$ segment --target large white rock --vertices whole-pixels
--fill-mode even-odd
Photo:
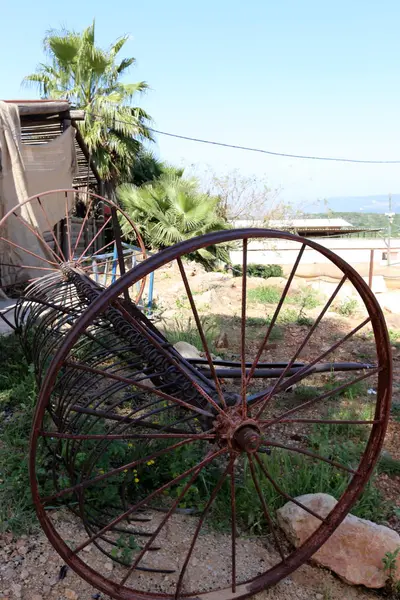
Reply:
[[[173,346],[182,357],[188,359],[194,359],[202,357],[198,349],[194,346],[184,341],[179,341]]]
[[[386,552],[394,552],[400,545],[400,535],[389,528],[349,514],[323,546],[313,555],[312,560],[319,564],[332,570],[349,584],[362,585],[371,588],[379,588],[384,587],[387,577],[382,562]],[[320,526],[320,521],[293,503],[289,502],[277,511],[278,523],[295,547],[299,546]],[[319,493],[305,495],[295,498],[302,504],[311,509],[322,517],[326,517],[338,502],[333,497],[327,494]],[[397,559],[397,573],[400,580],[400,555]]]

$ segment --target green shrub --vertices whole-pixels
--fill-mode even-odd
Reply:
[[[354,298],[348,298],[336,303],[332,308],[338,313],[343,316],[352,316],[357,312],[358,308],[358,301]]]
[[[272,277],[283,277],[283,271],[281,266],[272,264],[273,265],[255,264],[252,263],[247,265],[247,275],[253,277],[265,278],[266,279]],[[243,266],[238,264],[239,265],[233,265],[233,272],[235,276],[242,276],[243,272]]]

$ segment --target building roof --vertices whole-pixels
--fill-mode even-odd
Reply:
[[[297,219],[290,219],[261,221],[239,220],[234,222],[236,227],[266,227],[280,229],[300,229],[321,228],[331,228],[335,229],[340,228],[353,228],[352,224],[341,218],[309,218]]]
[[[338,236],[346,234],[351,234],[365,232],[376,232],[381,230],[378,228],[373,228],[356,227],[347,221],[341,218],[309,218],[297,219],[292,219],[259,221],[261,220],[237,220],[233,222],[234,228],[265,228],[291,232],[296,232],[297,234],[309,237],[316,236]]]
[[[22,143],[35,145],[49,142],[57,137],[69,126],[75,126],[73,115],[69,102],[65,100],[48,100],[5,100],[5,102],[17,104],[18,106],[21,122],[21,129]],[[98,192],[101,184],[101,178],[92,160],[90,160],[90,154],[78,128],[76,129],[75,143],[78,167],[78,173],[73,182],[74,187],[86,187],[87,183]]]

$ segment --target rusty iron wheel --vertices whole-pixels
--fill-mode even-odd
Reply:
[[[6,290],[13,285],[26,286],[45,276],[60,274],[62,265],[69,263],[82,270],[85,274],[93,279],[100,279],[100,286],[105,287],[127,270],[134,257],[141,261],[146,258],[146,251],[137,227],[123,210],[111,200],[85,190],[63,189],[56,189],[37,194],[27,199],[10,209],[0,220],[1,271],[0,276],[1,288]],[[133,239],[140,251],[134,251],[122,245],[122,231],[127,239]],[[137,303],[142,295],[145,282],[141,282],[134,297]],[[79,221],[74,214],[78,201],[84,214]],[[57,223],[54,223],[54,209],[52,205],[57,200]],[[97,220],[97,229],[87,232],[92,227]],[[109,266],[114,267],[114,271],[104,272]],[[8,284],[9,278],[13,283]]]
[[[31,436],[30,468],[32,492],[39,520],[51,543],[70,567],[98,589],[119,600],[180,599],[229,600],[248,597],[280,581],[310,558],[335,530],[359,498],[372,473],[382,447],[390,410],[392,371],[389,338],[380,306],[361,276],[340,257],[311,240],[276,231],[249,229],[214,232],[163,250],[124,275],[93,299],[54,352],[41,388]],[[238,335],[237,354],[225,360],[213,354],[206,321],[202,316],[198,294],[185,262],[194,252],[228,244],[239,254],[244,276],[235,280],[239,318],[223,308],[227,302],[220,287],[219,320],[229,326],[229,336]],[[124,301],[124,291],[153,272],[157,285],[169,287],[167,264],[179,275],[179,321],[159,331]],[[254,281],[246,276],[250,253],[261,244],[275,244],[282,239],[297,250],[284,282],[274,281],[280,297],[255,306]],[[311,490],[293,488],[296,472],[324,468],[330,482],[342,476],[343,489],[332,512],[322,515],[292,497]],[[338,281],[312,314],[312,320],[304,320],[306,290],[297,286],[308,252],[317,252],[329,264]],[[277,508],[290,500],[313,516],[319,525],[311,536],[295,549],[277,526]],[[173,327],[186,332],[184,321],[195,327],[204,356],[185,358],[174,348]],[[259,536],[254,543],[263,559],[244,561],[249,534],[243,499],[258,509]],[[72,547],[60,532],[56,509],[67,505],[76,515],[79,531]],[[341,296],[351,290],[359,302],[358,315],[339,323],[330,311]],[[96,556],[105,554],[116,562],[109,575],[96,568]],[[71,268],[68,275],[81,295],[91,295],[86,282]],[[208,527],[216,520],[225,520],[225,528],[217,539]],[[215,581],[207,552],[224,565]],[[359,450],[346,458],[335,450],[353,445],[356,439]],[[50,476],[44,480],[40,473],[45,448]],[[368,362],[356,360],[360,344],[368,347]],[[325,432],[330,444],[314,443],[316,432]],[[274,327],[280,327],[283,338],[273,345]],[[204,538],[207,549],[195,555]],[[293,305],[302,319],[293,317]]]

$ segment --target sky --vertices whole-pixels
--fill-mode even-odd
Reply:
[[[63,27],[80,31],[95,18],[98,44],[106,47],[123,33],[132,35],[126,46],[126,56],[136,56],[137,62],[126,81],[146,80],[151,88],[139,102],[152,115],[154,127],[165,132],[288,153],[368,159],[400,160],[400,4],[397,0],[213,0],[153,0],[149,2],[130,0],[102,3],[92,0],[70,0],[67,5],[49,0],[34,4],[27,0],[3,0],[0,45],[0,99],[37,98],[36,90],[20,87],[24,75],[35,71],[37,64],[44,59],[41,41],[47,29]],[[282,199],[310,209],[326,198],[375,195],[400,192],[400,165],[359,165],[289,159],[189,142],[159,135],[155,151],[162,159],[175,164],[194,165],[199,173],[210,170],[222,175],[237,168],[245,175],[253,174],[267,179],[271,188],[279,188]]]

